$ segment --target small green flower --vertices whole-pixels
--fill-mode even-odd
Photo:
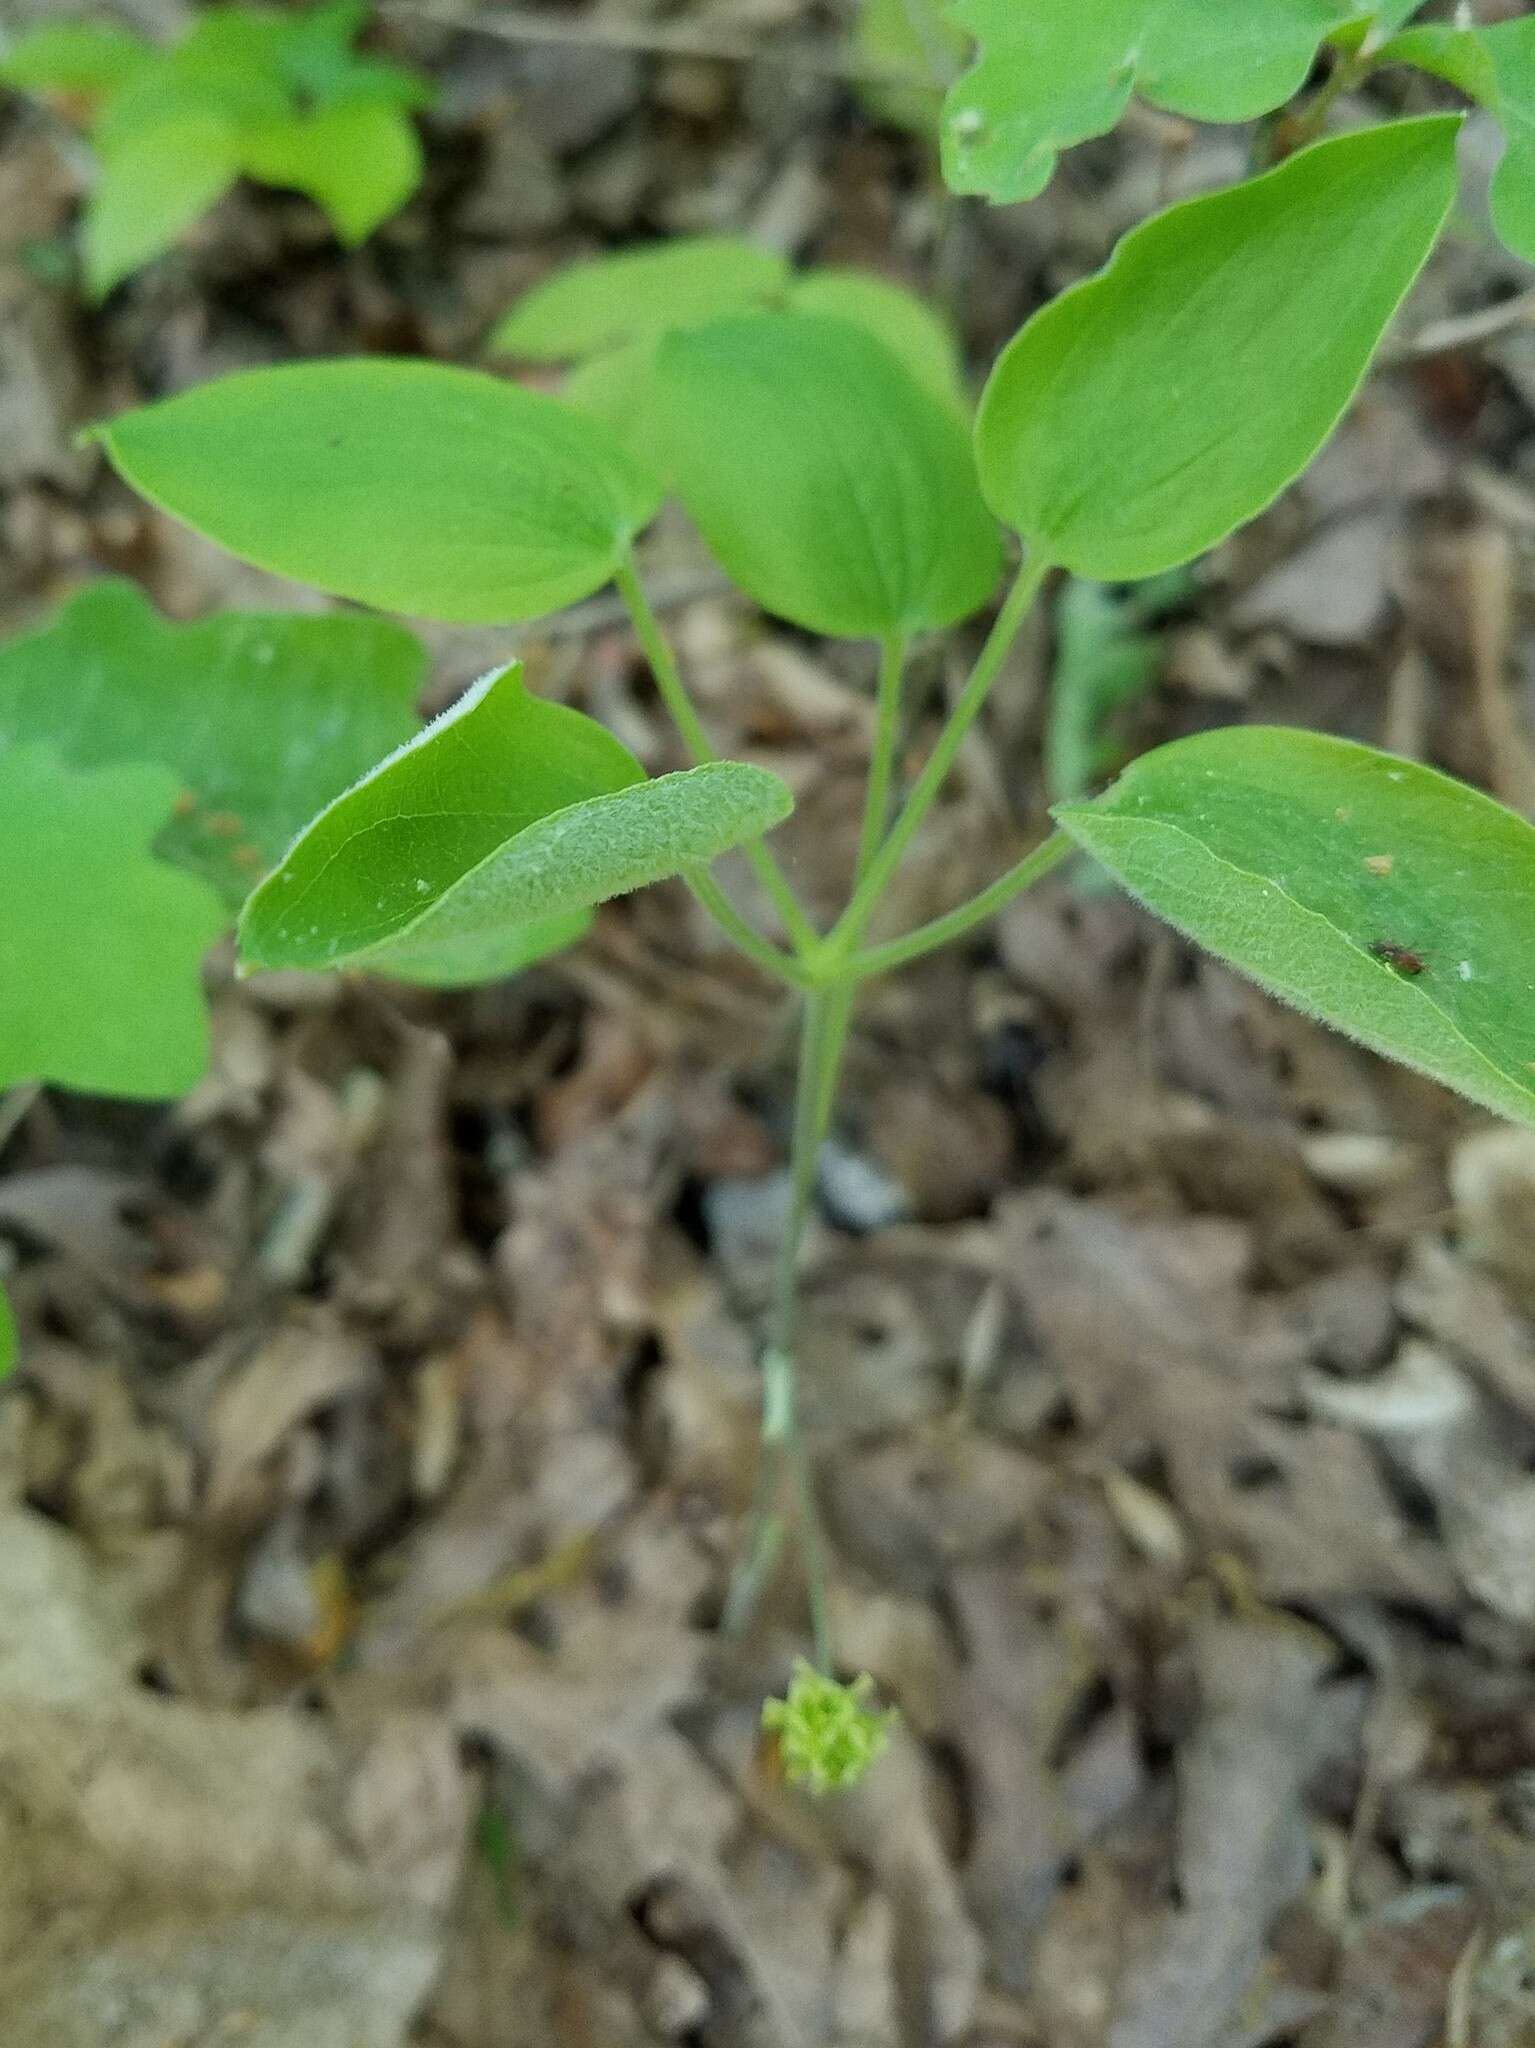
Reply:
[[[885,1749],[898,1716],[895,1710],[876,1710],[870,1705],[875,1681],[863,1673],[850,1685],[841,1684],[802,1660],[796,1660],[785,1699],[769,1698],[762,1708],[762,1726],[776,1734],[786,1777],[816,1794],[845,1789],[859,1782]]]

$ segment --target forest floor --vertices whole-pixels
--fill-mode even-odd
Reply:
[[[0,2043],[11,2048],[1302,2048],[1516,2048],[1535,2032],[1535,1146],[1270,1002],[1075,869],[863,1002],[806,1262],[805,1409],[841,1656],[901,1708],[897,1739],[856,1794],[817,1801],[784,1789],[758,1719],[805,1640],[792,1563],[742,1641],[714,1627],[749,1512],[757,1435],[754,1336],[785,1192],[791,1020],[674,886],[610,907],[579,951],[508,984],[458,996],[211,968],[217,1056],[191,1098],[156,1110],[27,1091],[0,1106],[0,1255],[28,1342],[0,1412]],[[317,600],[232,563],[132,499],[72,437],[86,419],[230,369],[318,353],[386,350],[470,362],[515,294],[573,255],[681,231],[728,230],[927,288],[954,312],[978,372],[1025,315],[1160,200],[1239,176],[1251,138],[1149,118],[1071,157],[1041,202],[997,214],[945,199],[924,148],[795,51],[837,25],[809,0],[741,0],[684,18],[721,55],[659,56],[633,47],[658,10],[562,11],[568,43],[444,27],[390,0],[381,33],[439,81],[427,190],[365,249],[343,257],[304,202],[243,191],[98,313],[85,310],[56,261],[80,195],[81,159],[34,109],[0,107],[0,621],[8,638],[93,574],[133,574],[170,615]],[[1440,255],[1349,422],[1306,480],[1193,576],[1160,626],[1157,680],[1123,721],[1123,751],[1229,719],[1314,724],[1429,758],[1528,808],[1535,790],[1535,329],[1482,312],[1528,284],[1471,226]],[[871,717],[869,654],[777,629],[727,593],[680,521],[652,542],[669,627],[722,751],[771,765],[799,798],[780,845],[795,882],[825,911],[847,887]],[[1060,657],[1048,612],[1021,647],[890,912],[903,930],[991,877],[1043,830],[1042,737]],[[602,598],[519,634],[429,628],[434,706],[515,646],[540,689],[602,716],[655,768],[679,759],[622,616]],[[918,665],[935,700],[964,673],[965,634]]]

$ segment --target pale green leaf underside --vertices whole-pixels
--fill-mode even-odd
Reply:
[[[721,236],[685,238],[571,264],[525,294],[493,331],[488,345],[493,352],[542,361],[580,360],[634,341],[780,298],[788,285],[789,267],[781,255],[739,239]]]
[[[119,764],[85,774],[70,768],[45,748],[0,746],[0,1088],[39,1079],[90,1092],[152,1099],[179,1094],[198,1080],[206,1063],[209,1036],[199,973],[202,955],[224,926],[224,913],[210,889],[151,856],[150,847],[172,812],[178,783],[166,770],[146,764]]]
[[[1162,747],[1138,761],[1095,803],[1060,807],[1056,815],[1063,828],[1149,908],[1286,1001],[1501,1114],[1535,1124],[1535,828],[1487,797],[1430,769],[1340,739],[1287,729],[1229,728]],[[1371,947],[1401,948],[1423,962],[1421,973],[1405,974]]]
[[[462,877],[416,920],[385,941],[356,951],[345,963],[429,980],[483,979],[485,951],[510,929],[536,929],[537,958],[567,939],[543,940],[550,927],[583,915],[591,906],[706,863],[781,823],[793,806],[789,791],[777,776],[747,763],[717,762],[652,779],[557,811],[530,825]],[[332,958],[307,964],[343,965]]]
[[[815,632],[871,638],[948,626],[977,610],[994,587],[1001,562],[997,530],[981,500],[968,438],[955,410],[936,401],[891,352],[861,327],[815,314],[767,312],[730,319],[666,338],[658,358],[673,475],[686,507],[731,577],[764,608]]]
[[[4,1379],[15,1365],[18,1348],[17,1333],[13,1315],[3,1287],[0,1287],[0,1380]]]
[[[1374,350],[1430,251],[1455,197],[1457,115],[1394,123],[1317,144],[1256,180],[1173,207],[1125,236],[1104,271],[1060,296],[1029,321],[998,361],[982,401],[975,434],[982,484],[992,509],[1047,557],[1094,581],[1143,579],[1195,557],[1262,510],[1303,470],[1333,430],[1361,383]]]
[[[477,372],[413,361],[370,358],[307,363],[233,375],[124,416],[97,431],[121,475],[147,498],[235,554],[261,567],[380,608],[460,623],[495,623],[538,616],[600,589],[659,504],[660,488],[596,423],[559,403]]]
[[[515,666],[489,675],[451,709],[322,812],[246,906],[240,929],[242,957],[249,967],[337,967],[354,963],[437,982],[474,980],[509,971],[579,934],[589,908],[614,895],[708,859],[781,821],[792,803],[781,781],[759,769],[726,762],[648,783],[636,759],[596,721],[528,693]]]
[[[1400,3],[1375,10],[1357,0],[1103,0],[959,0],[950,18],[980,44],[976,63],[948,94],[941,125],[945,177],[953,189],[1007,203],[1032,198],[1048,185],[1060,151],[1114,128],[1134,91],[1161,107],[1200,120],[1239,123],[1282,106],[1303,86],[1324,41],[1351,28],[1403,17]]]
[[[314,814],[419,725],[414,707],[425,673],[425,653],[411,635],[392,623],[358,616],[230,613],[185,626],[164,622],[133,585],[107,581],[82,590],[47,626],[0,649],[0,743],[48,744],[72,767],[90,769],[121,762],[154,762],[174,773],[180,788],[176,814],[156,842],[161,855],[207,879],[234,909]]]

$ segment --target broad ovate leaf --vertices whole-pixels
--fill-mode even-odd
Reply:
[[[128,274],[168,249],[234,182],[239,172],[237,129],[219,112],[189,112],[140,130],[104,159],[85,213],[83,243],[86,284],[91,296],[101,298]]]
[[[725,762],[648,782],[636,759],[595,720],[530,695],[515,666],[483,678],[461,701],[321,813],[247,905],[240,926],[242,958],[249,967],[366,967],[432,982],[471,981],[507,971],[578,931],[585,912],[602,900],[710,859],[781,821],[792,801],[779,779],[753,767]]]
[[[1000,563],[998,534],[980,496],[972,453],[961,419],[920,384],[894,355],[864,329],[835,318],[784,312],[741,316],[666,338],[659,358],[673,475],[688,510],[732,578],[766,609],[815,632],[877,638],[951,625],[981,607],[995,585]]]
[[[558,402],[473,371],[411,361],[370,358],[318,362],[238,373],[124,416],[96,431],[122,476],[159,507],[256,565],[377,607],[453,622],[491,623],[530,618],[586,596],[604,584],[659,504],[659,487],[595,422]]]
[[[75,770],[46,748],[0,746],[0,1088],[37,1079],[95,1093],[151,1099],[181,1094],[202,1075],[208,1054],[208,1029],[200,977],[201,956],[225,925],[225,913],[211,889],[153,856],[150,847],[172,814],[179,788],[172,773],[145,763],[122,763],[90,772]]]
[[[360,99],[247,130],[240,139],[241,163],[246,174],[270,185],[293,188],[306,194],[328,215],[342,243],[355,247],[404,205],[421,181],[423,166],[421,145],[408,114],[396,105]]]
[[[1535,1124],[1535,827],[1486,796],[1428,768],[1337,738],[1295,730],[1235,727],[1172,743],[1141,758],[1099,799],[1055,812],[1064,829],[1147,907],[1284,1000],[1499,1113]]]
[[[391,622],[362,616],[228,613],[189,625],[164,622],[133,585],[116,581],[93,585],[76,596],[47,626],[0,648],[0,744],[47,744],[78,770],[129,762],[154,762],[173,773],[179,789],[174,815],[156,842],[162,856],[206,878],[234,909],[317,811],[419,727],[414,708],[424,677],[425,653],[413,636]]]
[[[901,360],[914,377],[948,406],[966,407],[959,346],[954,331],[941,314],[914,293],[876,274],[849,268],[829,267],[812,270],[794,279],[786,301],[791,311],[838,318],[867,330]]]
[[[1366,374],[1372,354],[1431,250],[1455,197],[1457,115],[1399,122],[1319,143],[1254,181],[1170,208],[1125,236],[1105,270],[1057,298],[1026,324],[998,361],[982,401],[975,435],[983,486],[993,510],[1046,556],[1093,581],[1140,580],[1193,558],[1262,510],[1304,469],[1333,430]]]
[[[706,236],[683,238],[571,264],[525,294],[491,333],[491,352],[542,361],[582,360],[644,337],[652,337],[781,297],[789,278],[788,265],[779,254],[734,237]]]
[[[1165,109],[1206,122],[1248,121],[1281,106],[1303,87],[1323,43],[1334,37],[1355,42],[1369,30],[1392,27],[1413,9],[1399,0],[1372,7],[1357,0],[1101,0],[959,0],[950,18],[980,44],[976,64],[953,88],[943,109],[942,136],[945,177],[954,190],[1008,203],[1034,197],[1049,183],[1060,151],[1114,128],[1134,91]]]

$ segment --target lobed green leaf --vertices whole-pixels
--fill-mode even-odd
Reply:
[[[660,488],[597,424],[559,403],[477,372],[424,363],[373,358],[310,363],[241,373],[133,412],[96,431],[121,475],[151,501],[247,561],[363,603],[448,621],[490,623],[530,618],[586,596],[603,585],[659,504]]]
[[[673,473],[685,505],[732,578],[765,608],[816,632],[874,638],[950,625],[979,609],[994,587],[1000,567],[999,538],[982,502],[964,427],[952,409],[937,402],[893,355],[867,332],[842,320],[796,313],[760,313],[668,336],[659,358]]]
[[[165,623],[134,586],[113,580],[82,590],[47,626],[0,649],[0,744],[46,744],[77,770],[148,761],[171,771],[181,788],[175,815],[155,843],[161,855],[207,880],[234,909],[314,813],[418,728],[414,707],[424,678],[425,653],[411,635],[392,623],[358,616],[227,613],[189,626]]]
[[[1535,1124],[1535,828],[1486,796],[1425,767],[1344,740],[1302,731],[1237,727],[1172,743],[1141,758],[1096,802],[1058,807],[1059,824],[1149,908],[1284,1000],[1503,1115]]]
[[[299,190],[322,207],[345,245],[355,248],[404,205],[422,180],[423,160],[420,142],[409,116],[396,105],[362,99],[245,130],[240,139],[240,163],[245,173],[267,184]]]
[[[152,857],[150,847],[172,813],[178,784],[166,770],[143,763],[120,763],[87,773],[71,768],[44,747],[0,746],[0,1088],[38,1079],[97,1093],[146,1098],[177,1095],[198,1080],[207,1062],[208,1028],[201,987],[201,957],[224,926],[224,912],[206,885]]]
[[[993,511],[1047,557],[1094,581],[1143,579],[1193,558],[1265,508],[1309,463],[1347,409],[1392,318],[1427,258],[1455,197],[1457,115],[1395,123],[1316,144],[1253,182],[1175,206],[1125,235],[1104,271],[1060,296],[1030,320],[1000,358],[984,394],[975,434],[983,487]]]
[[[247,905],[240,926],[242,959],[248,967],[368,965],[378,971],[442,983],[506,972],[578,932],[593,904],[709,859],[781,821],[792,801],[777,777],[741,764],[721,763],[648,782],[635,758],[594,720],[529,695],[515,666],[486,676],[460,702],[321,813]]]
[[[977,63],[953,88],[943,109],[942,136],[945,177],[954,190],[1008,203],[1035,197],[1049,183],[1060,151],[1114,128],[1135,91],[1157,105],[1200,121],[1241,122],[1283,106],[1304,84],[1325,41],[1358,42],[1367,31],[1395,27],[1417,8],[1414,0],[1222,0],[1042,0],[958,0],[951,19],[980,42]]]

